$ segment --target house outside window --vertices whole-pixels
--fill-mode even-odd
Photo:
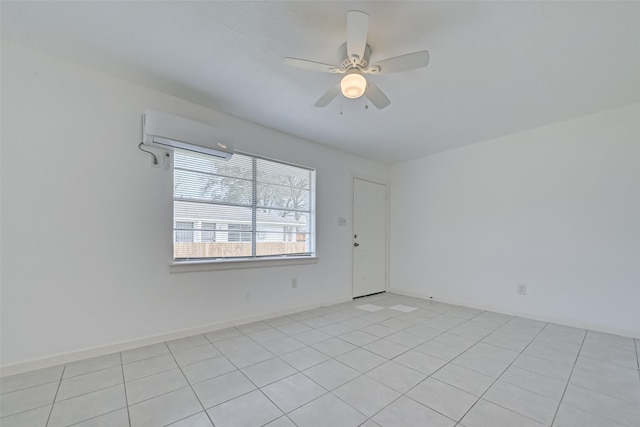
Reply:
[[[252,242],[251,224],[228,224],[228,242]]]
[[[201,226],[202,230],[201,235],[202,242],[206,242],[210,243],[216,241],[216,223],[213,223],[203,222]]]
[[[176,221],[174,231],[175,238],[175,242],[182,243],[190,243],[194,241],[194,231],[193,233],[194,222]]]

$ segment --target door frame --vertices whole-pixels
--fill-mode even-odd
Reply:
[[[354,297],[353,278],[354,268],[354,258],[353,249],[355,226],[354,204],[355,200],[355,179],[365,181],[384,186],[386,190],[385,207],[385,292],[390,291],[390,202],[390,186],[389,181],[375,177],[351,173],[350,198],[350,215],[351,223],[349,228],[350,232],[349,240],[351,245],[350,258],[350,287],[352,300]]]

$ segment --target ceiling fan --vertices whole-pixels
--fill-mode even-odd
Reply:
[[[429,61],[429,53],[425,50],[386,59],[369,66],[371,49],[367,42],[369,15],[360,11],[347,11],[347,40],[339,49],[343,62],[338,66],[307,60],[288,57],[284,59],[284,64],[304,69],[345,75],[338,84],[331,87],[314,105],[318,107],[325,107],[341,92],[345,97],[353,99],[365,96],[379,109],[384,108],[390,104],[390,100],[376,85],[365,78],[363,74],[386,74],[426,67]]]

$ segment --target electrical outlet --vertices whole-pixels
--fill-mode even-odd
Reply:
[[[297,288],[298,286],[297,282],[297,278],[292,278],[291,281],[291,288]]]
[[[517,291],[518,295],[526,295],[527,293],[527,291],[526,284],[518,284],[517,287]]]

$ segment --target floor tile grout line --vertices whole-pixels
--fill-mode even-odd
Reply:
[[[560,378],[555,377],[529,369],[525,366],[516,365],[515,367],[526,371],[530,373],[536,374],[542,376],[546,378],[551,379],[558,381],[565,382],[565,381],[558,379]],[[549,363],[553,363],[553,361],[535,356],[525,355],[523,356],[531,357],[542,360]]]
[[[124,389],[126,387],[124,383],[119,383],[103,388],[78,395],[71,398],[65,399],[54,403],[65,402],[74,398],[78,398],[92,394],[122,385]],[[128,412],[128,406],[125,397],[125,406],[114,409],[107,412],[95,415],[75,422],[68,426],[76,425],[86,421],[94,419],[104,415],[112,413],[118,411],[127,407]],[[126,388],[125,391],[126,394]]]
[[[634,341],[636,349],[636,355],[637,363],[638,375],[640,379],[640,349],[639,344],[640,340],[638,339],[634,339]]]
[[[124,376],[124,366],[122,357],[122,353],[120,353],[121,371],[123,386],[125,397],[125,401],[127,412],[127,418],[129,427],[131,427],[131,418],[129,408],[129,404],[126,384]]]
[[[265,397],[279,409],[282,413],[288,417],[288,413],[289,414],[306,405],[326,395],[331,393],[331,391],[327,389],[315,381],[311,378],[307,376],[300,370],[298,373],[290,375],[292,376],[297,374],[301,374],[307,379],[311,381],[318,386],[324,390],[324,393],[316,397],[311,400],[300,405],[286,412],[279,406],[263,391],[261,387],[257,388]]]
[[[552,358],[547,357],[549,356],[542,356],[538,354],[526,353],[525,355],[523,350],[523,355],[525,356],[534,357],[553,363],[558,363]],[[577,354],[573,355],[571,355],[574,361],[576,356],[577,358]],[[563,353],[569,355],[569,353],[561,352],[563,351],[558,351],[558,352],[562,354]],[[572,363],[563,363],[568,366]],[[548,349],[551,350],[555,351],[557,350],[552,349]]]
[[[101,368],[78,374],[64,378],[64,377],[60,379],[63,380],[68,380],[80,377],[80,376],[92,374],[99,372],[105,371],[109,369],[117,368],[120,365],[115,365],[113,366],[112,366]],[[115,353],[110,353],[109,355],[113,354],[117,354]],[[66,365],[69,365],[67,364],[69,363],[65,364],[65,368],[66,370]],[[78,360],[81,361],[83,360]]]
[[[238,332],[238,334],[243,335],[242,331],[241,331],[234,326],[229,327],[211,331],[209,332],[205,332],[202,334],[211,344],[215,345],[216,342],[222,341],[226,339],[230,339],[236,337],[237,337],[237,335],[225,338],[220,339],[216,341],[212,341],[210,337],[208,335],[214,334],[217,332],[225,331],[231,329],[232,329]]]
[[[225,354],[220,351],[215,345],[214,343],[211,343],[220,354],[215,356],[200,360],[195,362],[182,365],[178,363],[169,347],[167,346],[168,351],[167,353],[154,356],[144,359],[122,365],[124,370],[124,366],[142,361],[164,356],[171,355],[177,367],[186,367],[190,366],[209,360],[224,356],[226,360]],[[126,382],[132,382],[170,371],[171,370],[176,369],[176,367],[172,367],[170,368],[161,370],[157,372],[132,379]],[[200,346],[195,346],[185,349],[178,350],[180,351],[195,348]],[[204,344],[203,346],[208,344]],[[166,344],[166,342],[163,343]]]
[[[578,350],[579,352],[580,348],[579,346],[578,349],[573,355],[574,352],[571,352],[555,348],[550,347],[545,345],[539,344],[536,345],[545,349],[556,351],[562,353],[573,356],[577,355],[577,352]]]
[[[163,356],[170,353],[170,351],[167,345],[166,346],[166,341],[162,341],[157,343],[146,346],[140,347],[138,348],[141,348],[153,346],[163,344],[167,351],[166,353],[158,354],[151,356],[131,361],[129,361],[125,363],[122,357],[122,353],[125,353],[129,351],[139,349],[137,348],[127,350],[120,352],[121,356],[122,364],[124,366],[140,362],[151,359],[157,357]]]
[[[201,412],[196,412],[195,414],[191,414],[177,420],[173,421],[168,424],[166,424],[162,427],[170,427],[177,423],[178,423],[196,415],[200,413]],[[208,416],[209,415],[205,412],[207,411],[205,410],[203,411],[211,423],[211,425],[215,427],[215,425]]]
[[[170,352],[174,353],[175,352],[180,352],[193,349],[195,348],[214,344],[209,341],[209,339],[205,336],[205,332],[196,334],[172,340],[166,341],[164,342],[167,346]],[[184,347],[173,349],[168,344],[172,342],[185,340],[194,338],[196,337],[200,337],[204,338],[206,342],[202,343],[197,343],[193,345],[189,345],[186,347]]]
[[[62,371],[60,379],[58,383],[58,386],[51,405],[51,409],[48,416],[46,421],[45,426],[46,427],[49,425],[53,411],[54,407],[56,403],[56,399],[61,386],[61,385],[67,365],[65,364]]]
[[[555,412],[551,423],[551,427],[555,423],[560,407],[561,406],[570,383],[572,375],[578,360],[580,356],[580,353],[585,342],[587,338],[589,330],[586,330],[584,334],[583,339],[577,354],[576,353],[575,359],[568,378],[567,379],[563,392]]]
[[[589,392],[598,394],[609,398],[617,401],[623,404],[628,405],[635,403],[633,402],[621,399],[620,397],[610,395],[601,391],[596,390],[592,389],[582,386],[574,384],[571,384],[573,387],[581,389]],[[586,413],[588,411],[582,410]],[[581,408],[576,408],[579,409]],[[597,415],[599,414],[594,414]]]
[[[283,418],[287,418],[295,427],[299,427],[298,426],[295,422],[294,423],[288,415],[283,412],[283,414],[274,419],[263,424],[260,424],[260,427],[265,427],[269,425],[271,423]]]
[[[326,392],[308,402],[305,403],[293,409],[288,412],[286,412],[271,399],[262,389],[262,387],[258,387],[257,390],[258,391],[277,408],[281,411],[283,415],[293,422],[294,421],[290,419],[289,414],[294,411],[307,404],[312,402],[317,399],[329,393],[331,393],[321,386],[319,387],[323,388]],[[279,419],[281,417],[279,417],[275,419]],[[272,421],[269,421],[267,424]]]
[[[100,392],[108,389],[116,387],[120,385],[124,386],[125,382],[114,384],[96,389],[76,395],[57,401],[55,399],[57,397],[61,384],[59,384],[58,389],[54,398],[54,401],[52,405],[63,402],[66,402],[70,400],[75,399]],[[43,405],[36,408],[32,408],[31,410],[40,408],[49,405]],[[118,408],[108,412],[107,413],[113,412],[123,408]],[[19,413],[27,412],[30,410],[20,411]],[[49,382],[47,384],[51,384],[54,382]],[[87,419],[92,419],[96,417],[92,417]],[[112,367],[111,370],[116,367]],[[16,416],[17,414],[11,414]],[[61,380],[60,383],[62,382],[64,380]]]
[[[373,421],[373,417],[374,417],[385,409],[404,396],[407,397],[404,393],[401,393],[394,389],[390,387],[385,385],[387,387],[401,394],[397,397],[370,416],[368,416],[357,409],[340,397],[332,391],[328,392],[355,410],[359,413],[364,415],[366,417],[364,421],[359,425],[361,425],[365,423],[370,420]]]
[[[278,408],[282,414],[288,418],[287,413],[280,408],[262,389],[263,388],[282,380],[293,376],[297,374],[302,374],[302,371],[300,371],[294,366],[289,365],[286,360],[281,359],[278,355],[277,357],[285,363],[297,371],[295,373],[291,374],[265,385],[260,387],[255,383],[253,381],[248,375],[235,365],[237,370],[257,389],[252,391],[248,392],[241,395],[242,396],[257,390],[270,402],[277,408]],[[236,399],[241,396],[237,396],[224,402],[220,402],[217,406],[234,399]],[[250,365],[246,367],[253,366],[257,364],[255,362],[254,365]],[[291,412],[295,410],[295,409],[288,411]],[[318,384],[321,388],[325,388]],[[212,425],[214,420],[211,420]],[[271,360],[270,358],[266,360]],[[267,424],[271,422],[270,420]],[[264,359],[263,362],[266,362]],[[233,362],[230,363],[233,365]],[[262,363],[262,362],[258,362],[258,363]],[[309,378],[312,382],[311,378]],[[275,418],[277,419],[281,417]],[[321,395],[324,396],[324,394]]]
[[[213,343],[209,342],[206,342],[208,343],[196,345],[191,347],[183,348],[175,351],[178,352],[182,352],[190,350],[193,350],[197,348],[208,346],[213,346],[215,350],[219,352],[219,349]],[[173,355],[173,351],[171,350],[170,351]]]
[[[165,369],[146,375],[145,375],[124,381],[127,382],[132,382],[140,380],[151,377],[152,376],[167,372],[171,370],[176,369],[176,367],[172,367]],[[177,363],[176,361],[176,365],[179,366]],[[167,355],[163,355],[161,356],[165,356]],[[189,366],[191,365],[187,365],[185,366]],[[200,362],[195,362],[198,363]]]
[[[84,423],[88,421],[96,419],[102,416],[114,413],[123,409],[125,408],[118,408],[108,412],[94,416],[91,417],[86,419],[75,422],[72,424],[65,425],[65,427],[71,427],[76,426],[82,423]]]
[[[175,356],[168,345],[167,346],[173,359],[187,384],[184,388],[189,387],[191,391],[197,400],[203,410],[203,411],[213,426],[215,426],[214,422],[209,415],[200,398],[195,391],[192,385],[187,378],[181,366],[180,366],[175,358]],[[188,415],[185,419],[198,413]],[[176,389],[165,394],[177,391]],[[181,420],[177,420],[170,422],[173,423]],[[181,388],[178,390],[183,389]],[[154,396],[157,397],[159,396]]]
[[[499,380],[510,367],[515,363],[516,357],[489,386],[478,398],[474,404],[468,409],[458,422],[460,423],[467,415],[477,404],[484,396]],[[493,402],[490,402],[495,405],[524,417],[532,420],[538,423],[538,421],[525,415],[511,409],[504,407]],[[520,353],[521,354],[528,348],[535,339],[544,329],[548,323],[545,323],[545,326],[539,330],[535,336]]]
[[[601,363],[606,363],[612,365],[616,367],[621,368],[632,370],[637,370],[637,368],[632,368],[628,366],[622,365],[619,364],[598,359],[596,359],[587,355],[581,355],[582,358],[589,359],[589,360]]]
[[[460,422],[441,412],[425,404],[420,402],[413,398],[413,397],[409,396],[405,393],[403,396],[414,401],[415,402],[447,418],[457,424]],[[466,415],[466,411],[465,414],[459,419],[461,420]],[[479,400],[478,398],[476,401]],[[475,406],[475,401],[474,404]]]
[[[520,386],[522,385],[512,383],[508,381],[502,380],[505,383],[510,385],[514,387],[531,393],[545,398],[552,399],[549,395],[546,395],[536,391]],[[560,382],[562,381],[557,380]]]
[[[127,406],[135,406],[139,404],[143,403],[158,397],[164,396],[171,393],[184,389],[188,388],[189,385],[187,384],[176,389],[161,393],[152,397],[146,398],[138,402],[133,403]]]
[[[122,384],[124,385],[124,378],[121,383],[113,384],[90,390],[79,394],[70,396],[60,400],[59,402],[63,402],[90,394],[105,390],[116,386]],[[71,379],[76,378],[79,376],[71,377],[70,378],[62,379],[60,382]],[[112,369],[121,368],[120,366],[115,366],[107,369]],[[93,372],[82,375],[88,375],[94,373]],[[94,372],[100,372],[99,370]]]
[[[22,410],[18,412],[7,415],[0,414],[0,426],[2,426],[1,420],[8,418],[23,414],[28,412],[33,411],[50,406],[51,405],[52,406],[53,404],[45,404],[39,406],[28,409]],[[50,384],[54,382],[52,381],[52,382],[47,383],[45,384]]]
[[[13,393],[25,391],[36,387],[39,387],[61,381],[61,379],[57,379],[57,380],[48,381],[40,384],[33,385],[26,387],[18,389],[3,393],[0,393],[0,398],[5,395],[7,395]],[[17,375],[22,375],[20,374],[14,374]],[[31,371],[27,371],[26,373],[27,373]],[[2,379],[1,377],[0,380]],[[45,406],[47,405],[42,405]]]

